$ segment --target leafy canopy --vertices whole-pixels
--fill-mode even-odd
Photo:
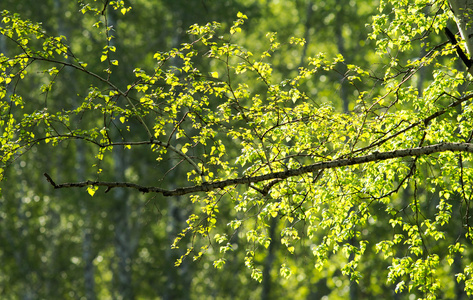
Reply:
[[[216,268],[224,267],[229,253],[235,250],[234,234],[243,234],[248,244],[245,262],[255,280],[262,281],[262,273],[256,258],[270,245],[269,227],[272,219],[278,218],[281,243],[290,255],[306,247],[313,253],[315,269],[322,270],[333,255],[343,254],[340,269],[357,283],[364,275],[361,265],[366,253],[377,252],[389,266],[384,273],[388,282],[396,285],[396,292],[417,290],[425,299],[434,299],[441,288],[438,268],[451,264],[459,253],[464,255],[464,271],[456,275],[469,295],[473,293],[470,254],[471,232],[469,210],[473,176],[470,166],[473,134],[471,95],[465,88],[471,78],[452,61],[455,46],[444,42],[441,32],[453,18],[446,1],[381,1],[378,15],[373,18],[370,38],[375,41],[380,65],[356,66],[339,54],[333,57],[320,53],[283,80],[273,69],[272,57],[283,45],[298,49],[304,46],[305,40],[297,36],[281,42],[276,33],[267,33],[267,50],[256,53],[234,42],[244,31],[245,15],[241,13],[228,31],[223,32],[217,22],[190,26],[188,42],[168,51],[153,54],[154,66],[136,66],[127,85],[117,85],[115,78],[122,70],[112,27],[104,11],[111,9],[124,15],[131,9],[121,1],[111,1],[108,9],[94,2],[82,4],[83,17],[95,19],[93,26],[103,37],[103,49],[97,56],[101,68],[91,68],[92,63],[81,59],[63,36],[49,36],[40,26],[4,10],[0,33],[15,47],[0,56],[0,110],[2,171],[39,143],[61,152],[68,149],[60,146],[67,141],[86,142],[95,147],[95,180],[66,183],[68,178],[45,178],[56,188],[86,187],[89,194],[94,195],[101,185],[110,188],[133,188],[145,193],[152,192],[168,196],[187,195],[195,209],[188,217],[186,226],[173,243],[173,247],[186,247],[187,251],[177,264],[188,256],[198,259],[215,244],[221,253],[213,260]],[[154,186],[109,180],[102,167],[117,146],[132,151],[136,148],[149,148],[158,170]],[[343,79],[354,87],[352,111],[341,113],[332,101],[320,101],[310,88],[312,82],[337,71],[342,66],[347,68]],[[55,90],[65,72],[75,72],[91,81],[88,91],[77,91],[81,101],[61,103]],[[179,187],[162,186],[162,180],[176,169],[185,177],[178,180]],[[37,92],[34,99],[22,90],[32,80]],[[280,276],[289,277],[293,270],[288,262],[280,266]],[[223,219],[220,209],[232,205],[230,219]],[[376,233],[386,225],[390,226],[391,234]],[[40,83],[33,81],[39,72],[46,75]],[[428,81],[420,77],[428,71]]]

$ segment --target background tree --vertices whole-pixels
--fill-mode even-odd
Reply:
[[[12,298],[108,298],[158,297],[167,298],[253,298],[256,292],[263,298],[345,298],[402,297],[409,294],[425,299],[464,297],[471,293],[471,239],[469,223],[471,135],[469,76],[455,62],[455,47],[442,32],[446,26],[454,29],[454,15],[446,1],[382,1],[372,21],[369,41],[363,37],[361,27],[377,7],[366,1],[335,1],[323,4],[306,1],[280,2],[240,1],[196,2],[187,7],[178,1],[134,1],[131,8],[121,1],[70,3],[55,1],[40,6],[11,3],[2,14],[0,115],[2,166],[1,231],[1,260],[7,262],[0,276],[0,295]],[[198,23],[235,19],[233,23]]]

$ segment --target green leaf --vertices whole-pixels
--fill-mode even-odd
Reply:
[[[87,192],[88,192],[90,196],[94,196],[95,192],[99,189],[98,188],[97,186],[88,186],[87,188]]]

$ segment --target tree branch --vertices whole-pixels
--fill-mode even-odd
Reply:
[[[452,96],[451,97],[457,100],[445,107],[425,118],[414,123],[413,123],[404,129],[397,132],[389,136],[375,142],[365,147],[354,150],[353,154],[354,153],[362,152],[371,148],[381,145],[389,140],[422,124],[426,126],[429,122],[445,113],[450,109],[457,106],[470,99],[473,98],[473,92],[460,98],[456,98]],[[450,95],[446,93],[442,93],[437,99],[444,95]]]
[[[187,187],[183,187],[171,190],[161,189],[163,188],[142,186],[137,184],[124,182],[115,182],[89,181],[70,183],[56,184],[46,172],[44,175],[48,181],[55,189],[76,187],[97,186],[104,186],[110,188],[120,187],[133,188],[145,193],[160,193],[165,196],[176,196],[200,192],[206,192],[224,188],[229,186],[236,185],[256,183],[276,179],[281,180],[320,170],[329,169],[380,161],[397,158],[410,157],[415,157],[448,151],[455,152],[466,152],[473,153],[473,143],[440,143],[440,144],[383,152],[376,152],[371,154],[358,157],[332,160],[333,161],[320,162],[294,169],[249,177],[243,177],[218,181]]]
[[[457,54],[461,59],[466,66],[468,71],[471,67],[472,66],[472,62],[465,54],[459,45],[454,34],[450,31],[448,27],[445,27],[445,33],[454,47],[455,47]]]
[[[94,181],[86,180],[88,181],[80,182],[57,184],[53,181],[49,174],[45,173],[43,174],[49,183],[56,189],[67,188],[79,187],[94,186],[104,186],[108,188],[107,191],[112,188],[118,187],[133,188],[138,190],[144,193],[151,193],[151,192],[164,194],[169,191],[156,187],[150,187],[142,186],[137,184],[125,182],[114,182]]]

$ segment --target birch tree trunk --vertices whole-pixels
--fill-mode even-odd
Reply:
[[[93,245],[93,224],[90,205],[85,201],[79,195],[75,195],[76,200],[79,205],[81,214],[84,221],[82,236],[82,258],[84,269],[84,294],[87,300],[96,300],[95,285],[95,268],[94,263],[95,255]],[[65,9],[65,2],[60,0],[54,0],[54,11],[57,18],[57,30],[59,34],[68,38],[71,36],[69,31],[65,24],[67,24],[67,20],[64,20],[64,14],[62,13]],[[78,181],[86,177],[86,172],[85,167],[87,164],[85,154],[86,150],[84,144],[78,142],[77,146],[76,157],[77,162],[75,166],[75,170]],[[65,69],[64,71],[70,79],[70,89],[66,98],[73,103],[79,101],[73,91],[77,91],[77,79],[71,69]],[[57,170],[61,170],[59,164]]]
[[[449,0],[450,6],[454,14],[455,20],[459,30],[462,38],[465,42],[466,49],[471,59],[473,48],[473,0]]]
[[[275,244],[276,230],[278,219],[273,217],[270,224],[269,231],[270,244],[268,248],[267,255],[264,263],[262,288],[262,292],[261,299],[266,300],[272,299],[271,295],[273,294],[272,289],[272,281],[271,272],[273,268],[273,264],[275,257],[275,250],[276,242]]]
[[[115,203],[113,211],[115,238],[115,249],[116,261],[114,273],[114,282],[115,288],[112,294],[118,299],[131,300],[135,297],[134,293],[132,277],[133,253],[136,249],[137,239],[138,233],[134,232],[130,222],[131,211],[130,196],[128,192],[123,189],[113,189],[113,202]],[[129,161],[126,158],[123,147],[113,147],[114,176],[119,180],[125,180],[125,170],[127,169]],[[118,27],[115,11],[108,8],[107,13],[108,26],[114,28],[112,36],[116,37],[117,33],[114,29]],[[111,39],[110,45],[114,46],[115,39]],[[119,138],[117,135],[113,138]]]

